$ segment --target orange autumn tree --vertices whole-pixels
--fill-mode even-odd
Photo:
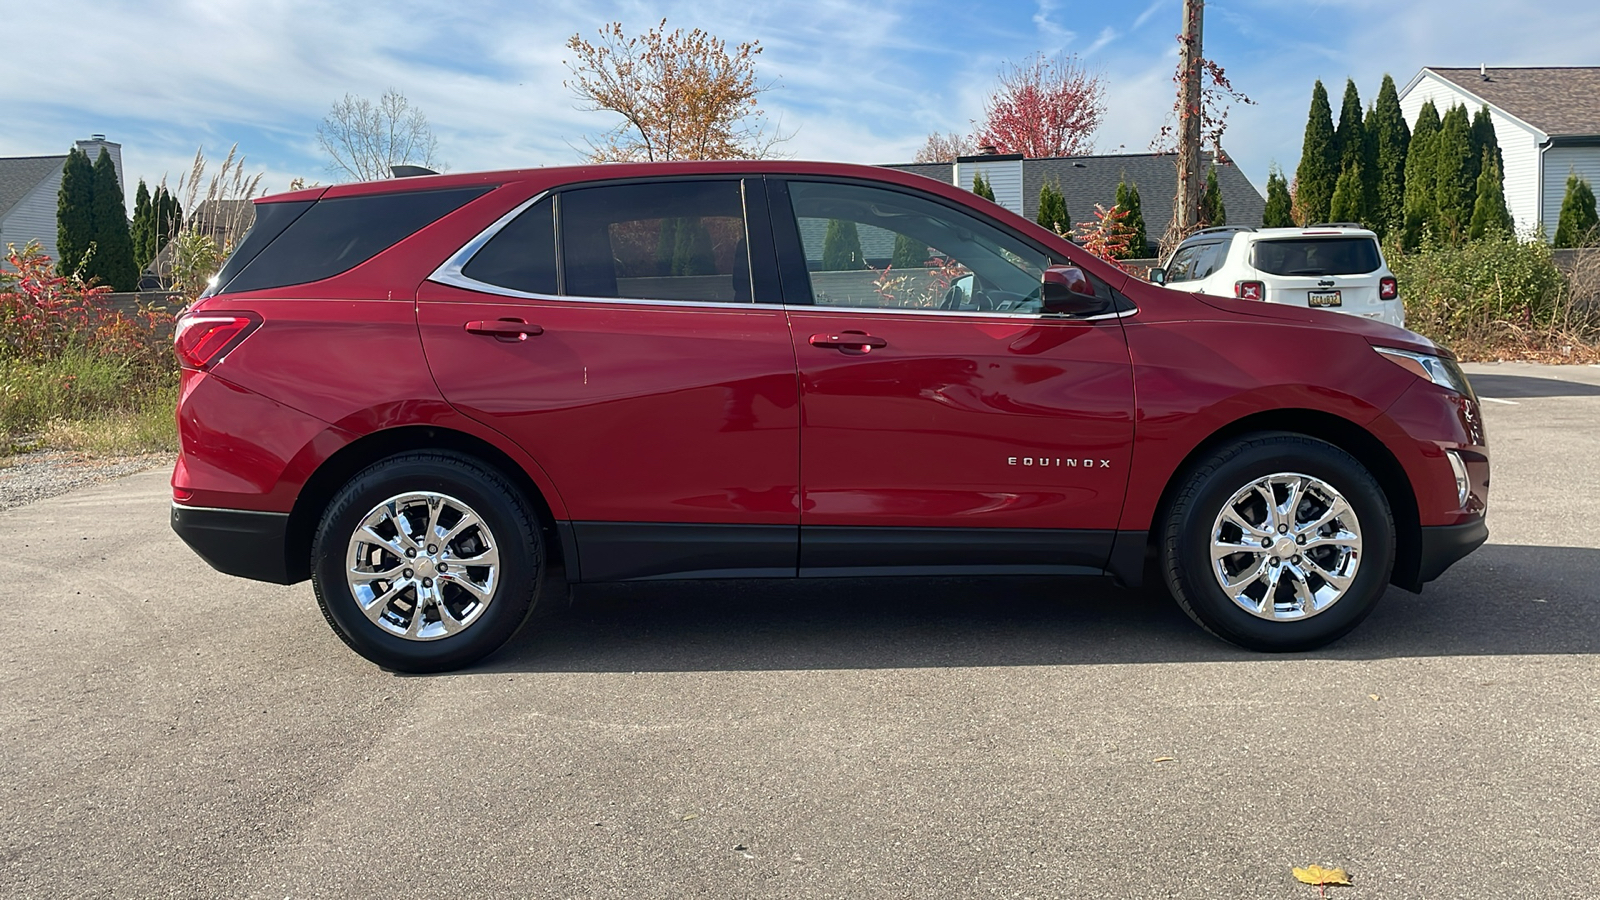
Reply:
[[[767,129],[757,100],[771,87],[756,80],[755,59],[761,52],[760,42],[743,42],[730,49],[725,41],[701,30],[666,29],[666,19],[639,37],[628,37],[619,22],[600,28],[598,41],[592,42],[574,34],[566,44],[574,57],[566,63],[574,78],[565,84],[577,94],[584,110],[613,112],[624,119],[615,128],[587,140],[593,162],[763,158],[786,137]]]

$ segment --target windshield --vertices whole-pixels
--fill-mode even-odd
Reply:
[[[1382,264],[1375,238],[1366,236],[1302,238],[1256,242],[1254,250],[1254,268],[1270,274],[1289,276],[1311,276],[1364,274],[1377,271]]]

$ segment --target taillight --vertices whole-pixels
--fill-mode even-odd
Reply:
[[[1397,280],[1392,277],[1385,277],[1380,280],[1380,299],[1385,300],[1392,300],[1397,299],[1398,293]]]
[[[203,370],[213,364],[238,344],[261,323],[260,316],[250,312],[206,312],[181,316],[177,321],[174,337],[174,348],[182,367]]]
[[[1265,296],[1264,284],[1258,281],[1241,281],[1235,283],[1235,294],[1236,298],[1247,300],[1262,301]]]

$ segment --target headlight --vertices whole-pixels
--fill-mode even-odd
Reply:
[[[1390,361],[1425,380],[1468,397],[1474,397],[1469,383],[1464,373],[1453,359],[1386,347],[1373,346],[1375,351]]]

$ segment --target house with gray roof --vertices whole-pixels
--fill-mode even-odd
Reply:
[[[1026,159],[1016,155],[962,157],[954,163],[894,164],[884,167],[917,174],[970,189],[975,174],[982,174],[995,192],[996,202],[1029,219],[1036,220],[1040,190],[1047,183],[1059,186],[1075,226],[1094,221],[1096,203],[1109,209],[1115,204],[1117,185],[1124,180],[1138,186],[1148,239],[1155,244],[1170,219],[1177,188],[1176,155],[1147,153]],[[1216,168],[1228,224],[1260,226],[1263,220],[1265,198],[1235,165],[1225,162]],[[1201,168],[1212,166],[1212,154],[1206,153]]]
[[[1569,174],[1575,173],[1600,188],[1600,67],[1480,67],[1472,68],[1424,67],[1400,93],[1400,105],[1408,123],[1414,127],[1420,108],[1431,99],[1441,116],[1452,106],[1465,104],[1471,114],[1487,105],[1502,155],[1506,202],[1519,231],[1543,227],[1546,238],[1552,240]]]
[[[53,259],[57,258],[57,214],[60,184],[67,154],[56,155],[0,158],[0,248],[13,243],[20,251],[28,242],[37,241],[45,254]],[[75,142],[77,149],[86,153],[93,164],[103,149],[110,154],[120,185],[124,185],[120,144],[107,141],[104,135],[93,135],[90,139]]]

